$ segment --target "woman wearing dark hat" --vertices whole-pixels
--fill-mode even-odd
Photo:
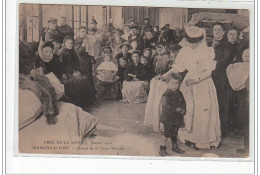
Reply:
[[[186,114],[184,118],[185,128],[179,130],[179,139],[196,150],[199,149],[210,149],[212,146],[217,147],[221,140],[220,122],[219,118],[218,101],[215,87],[211,75],[212,71],[215,69],[216,63],[214,60],[215,56],[214,49],[207,46],[206,40],[206,34],[205,30],[194,26],[185,28],[186,35],[185,36],[190,45],[181,49],[171,70],[162,76],[164,77],[171,73],[178,73],[188,71],[180,88],[183,93],[187,105],[186,110]]]
[[[147,92],[148,86],[148,82],[144,81],[143,77],[142,76],[142,65],[140,62],[140,56],[141,52],[140,51],[136,51],[132,53],[132,63],[128,65],[126,70],[125,73],[125,80],[127,80],[123,82],[122,97],[122,101],[132,103],[141,103],[146,102],[148,97]]]
[[[137,33],[139,31],[137,31],[139,27],[135,25],[136,26],[131,26],[130,29],[130,35],[128,39],[128,41],[130,44],[134,41],[138,42],[137,43],[137,50],[138,50],[142,51],[143,49],[143,44],[144,46],[143,42],[143,38]]]

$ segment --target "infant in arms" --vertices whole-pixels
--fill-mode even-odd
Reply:
[[[97,68],[97,79],[103,82],[112,83],[116,81],[119,77],[117,75],[118,69],[116,65],[111,59],[112,55],[110,54],[104,54],[103,59],[104,60]]]

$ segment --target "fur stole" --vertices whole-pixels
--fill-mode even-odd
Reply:
[[[43,114],[47,119],[47,123],[51,125],[56,123],[56,116],[58,113],[57,104],[57,99],[54,87],[51,84],[48,78],[43,75],[37,73],[35,74],[26,75],[22,74],[19,74],[19,88],[22,89],[26,89],[32,91],[38,98],[41,101]]]

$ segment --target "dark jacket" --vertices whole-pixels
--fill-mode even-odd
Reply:
[[[139,63],[136,65],[132,63],[128,65],[126,70],[125,73],[125,80],[128,81],[132,81],[133,79],[133,77],[129,76],[128,77],[128,73],[130,73],[136,76],[136,78],[140,79],[139,80],[143,78],[141,77],[142,71],[142,65],[143,64]]]
[[[62,65],[66,73],[71,74],[73,74],[74,71],[79,71],[79,62],[75,51],[73,47],[73,49],[69,49],[65,48],[61,53],[60,57],[59,58],[62,63]]]
[[[42,67],[45,75],[46,74],[47,74],[51,72],[55,74],[55,76],[59,79],[61,79],[62,74],[66,73],[65,72],[65,71],[61,63],[56,54],[54,54],[52,60],[49,62],[44,62],[40,57],[36,57],[35,59],[34,66],[36,68]]]
[[[122,83],[125,79],[125,72],[127,67],[121,67],[120,64],[118,68],[118,72],[119,80],[118,81]]]
[[[183,116],[185,115],[186,111],[186,103],[184,99],[183,95],[180,90],[173,91],[169,89],[167,89],[163,95],[162,98],[161,102],[162,104],[162,108],[160,116],[160,122],[161,122],[168,125],[173,125],[177,127],[180,127],[183,123]],[[181,109],[178,112],[177,108]]]
[[[142,72],[141,70],[140,80],[149,81],[155,76],[154,69],[153,65],[149,64],[145,65],[141,64]]]
[[[89,56],[87,52],[85,52],[85,47],[82,47],[83,42],[83,38],[77,38],[74,43],[74,47],[79,63],[79,68],[82,74],[86,76],[92,81],[92,65],[96,63],[95,59],[93,57]]]

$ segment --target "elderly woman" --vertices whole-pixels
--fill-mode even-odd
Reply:
[[[144,77],[142,75],[142,65],[140,62],[140,52],[138,51],[136,51],[132,53],[132,63],[128,65],[126,70],[125,73],[125,80],[123,83],[122,95],[123,97],[122,101],[132,103],[139,103],[146,102],[148,97],[147,95],[148,83],[147,81],[144,81]]]
[[[206,39],[206,34],[204,30],[195,26],[191,26],[186,28],[186,38],[189,43],[188,46],[181,49],[171,70],[170,70],[162,76],[164,77],[171,73],[178,73],[183,72],[186,70],[188,71],[181,86],[181,90],[184,96],[187,106],[187,112],[184,118],[185,122],[185,128],[179,131],[179,136],[180,140],[195,149],[210,149],[212,145],[216,147],[219,145],[221,138],[219,115],[217,97],[216,90],[213,82],[211,78],[211,73],[215,68],[216,62],[214,61],[215,55],[213,49],[207,46],[205,39]]]

